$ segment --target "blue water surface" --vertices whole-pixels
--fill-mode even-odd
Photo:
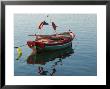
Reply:
[[[28,35],[39,34],[54,34],[54,31],[51,26],[45,26],[44,25],[43,30],[38,30],[38,24],[42,21],[44,20],[48,22],[49,23],[52,21],[54,21],[58,27],[57,30],[58,33],[68,31],[69,29],[73,32],[75,33],[76,37],[72,42],[72,49],[74,49],[74,52],[70,54],[64,58],[60,60],[60,58],[55,58],[54,60],[45,62],[44,64],[40,63],[32,64],[28,64],[27,61],[28,56],[30,55],[32,51],[27,45],[22,47],[21,46],[23,54],[19,60],[16,60],[17,56],[17,51],[18,50],[14,49],[14,75],[17,76],[37,76],[41,75],[50,76],[52,75],[57,76],[96,76],[97,74],[97,15],[95,14],[48,14],[48,16],[47,18],[47,14],[14,14],[14,46],[20,46],[26,44],[27,41],[29,40],[33,40],[36,38],[32,36],[28,36]],[[39,68],[43,68],[43,73],[39,73]]]

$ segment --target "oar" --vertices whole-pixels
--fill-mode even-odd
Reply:
[[[35,34],[33,35],[27,35],[30,36],[39,36]]]
[[[27,35],[30,36],[37,36],[35,35]]]

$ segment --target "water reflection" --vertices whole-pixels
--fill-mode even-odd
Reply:
[[[64,63],[61,61],[67,57],[72,56],[70,55],[74,53],[74,49],[73,51],[72,47],[67,47],[67,48],[60,50],[49,51],[37,53],[38,52],[33,52],[28,56],[27,60],[27,64],[39,64],[38,69],[37,69],[39,74],[42,75],[52,75],[50,76],[54,75],[57,70],[56,71],[56,67],[57,65],[61,65]],[[51,67],[50,65],[51,71],[45,70],[45,66],[49,61],[53,61],[53,65]]]

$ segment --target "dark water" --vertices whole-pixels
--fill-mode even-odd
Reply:
[[[51,75],[58,76],[96,76],[97,74],[97,15],[95,14],[51,14],[47,19],[45,14],[15,14],[14,17],[14,46],[20,46],[26,44],[27,41],[30,40],[34,40],[34,37],[29,36],[27,35],[34,34],[53,34],[54,32],[51,27],[49,27],[45,26],[43,30],[39,31],[37,28],[39,22],[45,19],[48,22],[50,22],[50,17],[52,21],[53,21],[59,26],[57,30],[58,33],[70,30],[75,33],[76,37],[72,42],[72,46],[62,50],[51,52],[44,52],[40,54],[39,53],[35,54],[33,54],[31,49],[27,46],[20,47],[22,48],[22,50],[23,54],[19,60],[16,60],[17,56],[17,51],[18,50],[14,49],[14,75],[17,76],[35,76],[44,75],[53,76]]]

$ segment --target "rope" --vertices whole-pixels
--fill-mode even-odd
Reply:
[[[76,43],[74,47],[74,49],[75,51],[79,43],[78,42],[76,38],[77,37],[73,38],[76,40]]]
[[[64,26],[57,26],[57,28],[69,29],[71,28]],[[52,25],[44,25],[47,26],[51,26],[52,28]]]
[[[26,44],[20,46],[19,47],[17,46],[13,47],[16,48],[22,47],[28,45]]]

